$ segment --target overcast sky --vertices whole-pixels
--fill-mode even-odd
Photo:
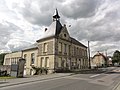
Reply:
[[[53,15],[56,8],[57,8],[61,17],[60,19],[62,24],[66,24],[67,26],[71,25],[72,26],[67,28],[71,36],[75,38],[81,42],[86,45],[88,40],[90,41],[90,46],[92,55],[99,51],[103,53],[107,50],[108,55],[112,55],[113,52],[120,49],[120,0],[0,0],[0,52],[4,52],[20,50],[22,48],[31,44],[35,43],[35,41],[39,39],[43,33],[45,27],[48,27],[52,22],[52,15]]]

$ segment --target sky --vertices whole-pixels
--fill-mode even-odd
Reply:
[[[56,8],[58,9],[60,17],[61,17],[60,20],[62,24],[66,24],[67,27],[71,37],[73,37],[87,46],[87,42],[90,41],[90,45],[91,55],[93,55],[98,51],[102,52],[103,53],[107,52],[108,55],[112,55],[115,50],[119,50],[120,48],[120,0],[0,0],[0,53],[7,52],[16,51],[28,46],[36,42],[43,34],[45,28],[49,26],[52,22],[52,17]],[[71,27],[68,26],[71,25]]]

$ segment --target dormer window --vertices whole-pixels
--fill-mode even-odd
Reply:
[[[47,30],[47,28],[45,28],[45,33]]]
[[[64,37],[66,37],[66,34],[64,34]]]
[[[33,52],[31,55],[31,64],[34,64],[35,60],[35,54]]]

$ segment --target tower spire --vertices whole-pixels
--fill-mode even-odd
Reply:
[[[59,20],[60,16],[59,16],[57,8],[56,9],[53,16],[53,21]]]

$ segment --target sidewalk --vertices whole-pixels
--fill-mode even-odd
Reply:
[[[27,83],[33,82],[46,80],[49,79],[58,78],[72,75],[72,73],[55,73],[55,74],[41,75],[34,76],[22,78],[10,79],[4,80],[0,80],[0,88],[10,86],[22,84]]]

